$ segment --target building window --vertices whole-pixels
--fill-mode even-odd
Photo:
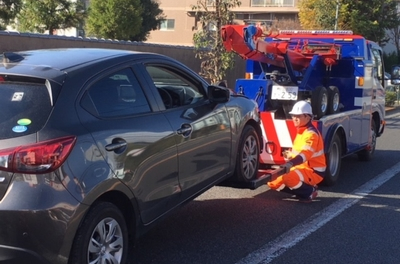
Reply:
[[[254,7],[294,7],[294,0],[251,0],[251,6]]]
[[[207,6],[215,6],[215,0],[207,0]]]
[[[167,19],[162,21],[161,20],[160,26],[160,30],[163,31],[167,31],[174,30],[175,20],[173,19]]]

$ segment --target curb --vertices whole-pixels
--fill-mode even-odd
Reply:
[[[392,107],[385,107],[385,112],[390,112],[399,108],[399,106],[396,106]]]

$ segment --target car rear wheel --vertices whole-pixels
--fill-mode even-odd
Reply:
[[[328,106],[328,95],[327,90],[325,87],[319,86],[312,92],[312,96],[311,101],[312,109],[316,117],[316,119],[320,119],[322,117],[326,115]]]
[[[329,152],[330,153],[326,153],[326,160],[327,166],[324,179],[322,183],[327,186],[331,186],[335,184],[338,180],[341,166],[341,155],[342,151],[341,146],[341,141],[340,137],[336,134],[333,139],[330,145]]]
[[[259,139],[257,134],[255,130],[251,125],[247,125],[243,131],[240,139],[237,157],[235,175],[238,180],[247,182],[252,180],[257,177],[259,162],[260,148]]]
[[[340,93],[338,88],[334,86],[330,86],[328,90],[328,107],[327,114],[334,114],[339,112],[340,110]]]
[[[83,264],[100,264],[104,263],[125,264],[126,262],[128,247],[128,231],[125,220],[120,210],[114,205],[108,202],[102,202],[95,205],[88,213],[77,232],[70,256],[69,263],[74,264],[78,263]]]

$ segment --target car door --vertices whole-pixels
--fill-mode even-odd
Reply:
[[[142,88],[130,67],[125,67],[98,78],[90,84],[83,96],[81,104],[87,113],[81,115],[84,125],[91,133],[100,151],[114,173],[114,177],[119,179],[129,186],[135,196],[143,222],[148,223],[166,212],[178,203],[180,191],[178,179],[178,168],[177,151],[175,139],[175,133],[165,115],[158,111],[154,111],[150,102],[155,100],[150,92]]]
[[[183,68],[173,64],[163,63],[159,60],[156,62],[149,62],[144,65],[144,69],[148,74],[150,84],[156,87],[165,106],[164,114],[170,123],[175,133],[175,139],[178,147],[179,175],[179,180],[184,196],[189,197],[201,190],[213,184],[227,174],[231,163],[231,129],[225,105],[221,104],[210,103],[205,92],[205,86],[196,75],[192,75]]]

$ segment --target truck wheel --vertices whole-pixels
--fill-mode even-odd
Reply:
[[[326,115],[328,106],[328,95],[327,90],[325,87],[319,86],[313,91],[312,92],[311,103],[313,111],[316,117],[316,119],[319,119],[325,115]]]
[[[243,131],[240,139],[239,144],[236,163],[235,174],[237,180],[247,182],[252,180],[256,178],[258,173],[259,162],[260,148],[259,138],[254,128],[250,125],[246,125]]]
[[[69,260],[69,264],[74,264],[78,263],[82,264],[97,263],[114,263],[125,264],[126,262],[128,250],[128,229],[124,218],[120,210],[114,204],[107,202],[102,202],[95,205],[88,213],[78,230],[74,241]]]
[[[371,121],[371,132],[370,130],[371,136],[371,145],[364,149],[358,152],[357,151],[358,159],[361,161],[367,161],[371,160],[373,155],[375,151],[376,145],[377,135],[375,122],[372,119]]]
[[[329,153],[325,153],[327,166],[324,179],[322,183],[327,186],[331,186],[335,184],[338,180],[341,166],[341,158],[342,152],[341,145],[341,141],[340,137],[336,134],[331,142],[329,149]]]
[[[340,103],[340,94],[338,88],[334,86],[330,86],[328,90],[328,105],[327,114],[334,114],[339,112],[340,108],[339,109]]]

